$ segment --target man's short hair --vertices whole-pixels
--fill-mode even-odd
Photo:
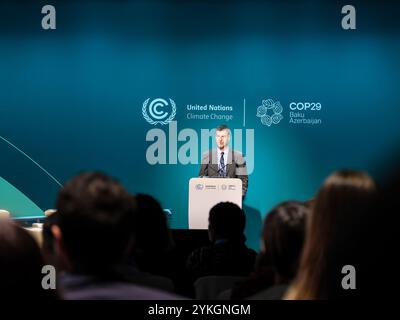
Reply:
[[[68,181],[59,193],[57,201],[58,225],[61,230],[66,252],[73,268],[93,273],[110,267],[120,262],[123,258],[132,235],[133,223],[136,207],[136,203],[134,199],[116,180],[101,173],[82,173]]]
[[[227,125],[223,124],[221,125],[219,125],[216,129],[216,131],[219,131],[228,130],[228,132],[230,131],[229,127]]]
[[[213,231],[216,237],[222,238],[230,240],[242,240],[244,237],[244,231],[245,227],[246,219],[244,212],[239,206],[233,203],[229,202],[221,202],[216,205],[210,210],[209,217],[209,226]]]

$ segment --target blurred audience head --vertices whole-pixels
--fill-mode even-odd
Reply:
[[[134,217],[136,210],[136,204],[134,198],[126,191],[122,185],[112,178],[100,173],[83,173],[72,178],[59,193],[57,201],[57,225],[52,225],[52,231],[56,241],[59,255],[65,256],[65,260],[69,262],[70,271],[100,275],[109,272],[125,258],[132,242],[132,230]]]
[[[395,222],[400,214],[400,208],[399,204],[400,194],[400,148],[395,148],[389,155],[385,155],[385,158],[382,162],[379,177],[380,195],[379,210],[376,210],[376,217],[373,222],[373,227],[371,233],[373,236],[368,246],[374,257],[371,261],[375,264],[372,268],[375,276],[370,278],[370,287],[375,288],[375,292],[392,292],[394,285],[392,280],[396,277],[399,269],[399,265],[397,257],[398,245],[396,240],[398,231],[398,224]],[[378,275],[384,272],[384,279]]]
[[[10,212],[4,209],[0,209],[0,219],[5,218],[10,218]]]
[[[54,237],[51,230],[53,225],[57,225],[57,212],[55,212],[51,214],[46,216],[45,220],[44,218],[42,233],[43,237],[42,249],[45,254],[53,254],[54,252]]]
[[[26,230],[15,224],[12,220],[6,219],[0,219],[0,296],[5,296],[8,300],[17,299],[21,301],[33,299],[52,299],[57,297],[55,290],[44,290],[42,287],[42,280],[45,275],[41,273],[42,269],[45,264],[42,258],[39,246],[34,239]]]
[[[161,252],[165,252],[172,248],[173,245],[172,238],[168,224],[167,218],[159,202],[152,196],[144,194],[136,194],[137,210],[138,208],[135,220],[135,226],[134,251],[139,252],[148,252],[152,253]]]
[[[42,233],[43,242],[41,247],[43,256],[46,263],[52,265],[56,267],[57,273],[61,272],[65,270],[67,265],[67,262],[63,260],[63,256],[57,255],[55,249],[55,240],[52,232],[52,228],[54,225],[58,225],[58,215],[57,211],[53,210],[52,212],[47,211],[46,218],[44,219]]]
[[[237,241],[245,241],[244,231],[246,222],[246,218],[244,213],[242,209],[237,205],[233,203],[229,202],[221,202],[216,205],[210,210],[209,217],[209,233],[210,241],[222,240]]]
[[[268,213],[264,222],[262,233],[262,238],[263,254],[267,256],[279,279],[278,282],[287,283],[293,279],[297,271],[299,259],[303,245],[305,234],[306,217],[308,217],[310,209],[304,203],[296,201],[287,201],[278,205]]]
[[[45,218],[46,217],[48,217],[52,215],[58,211],[55,209],[48,209],[44,211]]]
[[[360,295],[367,284],[367,280],[364,276],[368,268],[368,260],[374,258],[368,251],[369,243],[373,234],[371,227],[373,223],[372,216],[376,211],[377,189],[373,180],[370,176],[363,172],[343,170],[334,173],[327,178],[314,199],[313,206],[307,225],[305,242],[300,264],[299,272],[293,285],[288,293],[287,298],[292,299],[321,299],[350,298]],[[341,269],[346,265],[354,266],[357,272],[357,290],[344,290],[342,286],[342,280],[344,276]]]

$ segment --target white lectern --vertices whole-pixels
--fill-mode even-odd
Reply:
[[[210,209],[219,202],[231,202],[236,204],[240,207],[242,207],[242,181],[237,178],[192,178],[189,182],[189,196],[188,215],[189,229],[208,229],[208,218]]]

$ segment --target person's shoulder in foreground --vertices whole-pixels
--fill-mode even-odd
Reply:
[[[97,281],[95,277],[86,275],[66,274],[59,278],[62,289],[62,297],[66,300],[183,300],[186,299],[177,295],[159,290],[125,282],[113,281]]]

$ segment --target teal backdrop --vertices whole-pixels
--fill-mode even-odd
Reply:
[[[44,31],[41,27],[43,1],[1,1],[0,10],[0,208],[11,210],[14,217],[41,216],[43,210],[54,207],[56,195],[62,184],[75,174],[85,170],[100,170],[117,178],[132,192],[148,193],[156,197],[172,214],[170,224],[172,228],[187,228],[188,180],[198,174],[199,164],[166,164],[150,165],[146,160],[146,150],[151,143],[146,141],[147,130],[157,127],[168,133],[168,126],[148,124],[141,113],[144,100],[158,98],[171,99],[175,102],[178,131],[188,127],[200,134],[200,130],[213,128],[222,122],[234,129],[254,129],[254,169],[249,178],[249,191],[244,204],[248,220],[246,231],[249,245],[258,250],[261,221],[274,205],[288,199],[306,200],[311,198],[327,175],[339,168],[364,169],[378,178],[384,167],[384,159],[390,156],[400,140],[399,121],[400,46],[399,5],[394,1],[351,1],[357,11],[357,30],[343,30],[341,25],[343,1],[117,1],[88,1],[50,1],[56,7],[57,29]],[[187,119],[187,104],[208,104],[232,106],[233,112],[216,112],[234,116],[232,121]],[[322,120],[319,125],[290,124],[290,102],[321,103],[321,110],[306,113]],[[281,123],[265,126],[257,115],[257,108],[266,98],[281,102],[283,109]]]

